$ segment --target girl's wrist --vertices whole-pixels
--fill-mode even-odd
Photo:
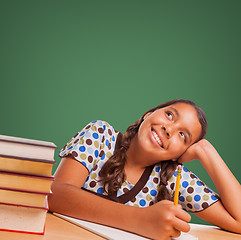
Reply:
[[[217,154],[217,152],[211,143],[205,139],[203,139],[199,142],[201,143],[197,146],[196,152],[197,158],[202,164],[204,164],[208,161],[210,161],[210,157],[214,155],[215,154]]]
[[[128,211],[125,211],[125,217],[121,220],[123,221],[125,226],[127,227],[129,231],[136,233],[140,232],[140,226],[142,226],[143,220],[145,216],[143,209],[143,208],[136,207],[130,206],[126,206],[128,209]]]

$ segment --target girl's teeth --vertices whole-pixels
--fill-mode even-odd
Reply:
[[[162,143],[155,131],[152,131],[153,135],[160,146],[162,147]]]

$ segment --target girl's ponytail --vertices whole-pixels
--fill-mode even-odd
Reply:
[[[101,180],[99,181],[102,181],[104,186],[104,191],[108,193],[110,196],[116,193],[126,179],[124,168],[126,161],[126,152],[128,149],[130,145],[132,139],[136,134],[142,121],[143,120],[139,119],[133,124],[128,127],[125,134],[122,138],[121,143],[119,148],[117,148],[115,152],[103,166],[100,172],[100,176]]]
[[[167,186],[167,182],[173,175],[178,165],[178,163],[170,160],[166,161],[162,161],[161,164],[160,181],[160,187],[158,193],[157,200],[160,201],[165,199],[168,200],[172,200],[173,197],[169,192],[166,186]]]

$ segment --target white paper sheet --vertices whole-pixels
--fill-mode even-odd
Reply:
[[[114,228],[86,221],[66,216],[56,213],[53,214],[68,221],[84,228],[90,231],[107,239],[112,240],[147,240],[149,239],[132,233],[121,230]],[[198,240],[198,237],[192,235],[187,233],[182,233],[180,237],[176,238],[173,238],[173,240]]]

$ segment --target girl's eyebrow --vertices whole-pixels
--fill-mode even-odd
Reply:
[[[189,141],[192,142],[192,135],[188,129],[187,128],[183,129],[185,130],[189,137]],[[169,108],[174,112],[175,112],[175,114],[178,118],[180,115],[177,109],[176,109],[172,107]]]
[[[178,110],[172,107],[169,108],[176,113],[174,114],[178,116],[176,117],[179,117],[179,112],[177,111]]]

